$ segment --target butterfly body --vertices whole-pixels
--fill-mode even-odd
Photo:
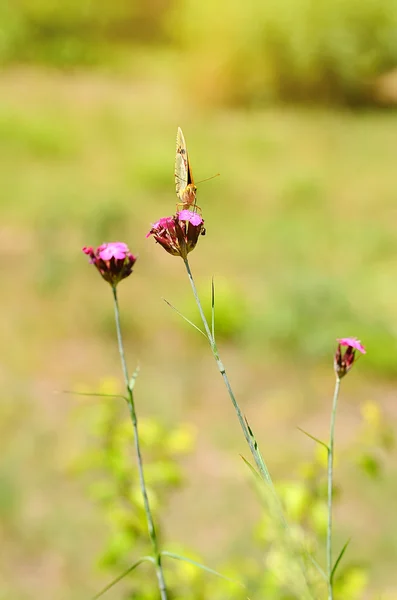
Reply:
[[[197,208],[196,203],[196,199],[197,187],[195,187],[191,166],[189,161],[185,139],[182,130],[178,127],[176,143],[175,174],[175,179],[176,193],[179,200],[178,205],[183,207],[183,209],[189,209],[190,207]]]

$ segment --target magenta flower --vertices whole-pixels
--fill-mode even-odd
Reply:
[[[357,350],[363,354],[366,354],[366,351],[364,347],[361,343],[357,338],[349,337],[345,338],[341,338],[336,340],[341,346],[345,346],[350,347]]]
[[[104,243],[95,250],[91,247],[85,247],[81,250],[91,258],[90,263],[95,265],[103,278],[114,287],[123,279],[129,276],[132,272],[132,268],[137,259],[129,250],[127,244],[120,242],[113,242],[111,243]]]
[[[334,367],[337,377],[342,378],[352,367],[354,363],[356,351],[358,351],[362,354],[366,354],[365,348],[357,338],[349,337],[337,339],[338,345],[334,359]],[[342,352],[342,347],[346,347],[346,351]]]
[[[200,234],[205,235],[204,221],[198,213],[185,209],[171,217],[166,217],[162,218],[153,224],[146,237],[153,235],[154,239],[169,253],[175,256],[179,256],[186,260],[188,253],[195,248]]]

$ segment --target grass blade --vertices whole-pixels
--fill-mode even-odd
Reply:
[[[308,554],[310,560],[318,572],[325,581],[329,580],[328,579],[327,576],[325,572],[318,562],[315,559],[312,555]]]
[[[186,317],[175,307],[167,300],[164,298],[162,298],[165,303],[171,308],[183,319],[198,331],[206,338],[207,338],[206,334],[196,325]]]
[[[262,482],[262,480],[259,474],[251,463],[242,455],[240,455],[245,464],[246,464],[254,476],[256,480]]]
[[[256,451],[258,447],[258,445],[255,437],[252,430],[246,417],[244,415],[244,419],[247,427],[247,430],[252,442],[254,450]]]
[[[192,559],[182,556],[178,554],[166,551],[161,551],[161,555],[188,563],[209,573],[213,575],[221,578],[232,583],[238,584],[242,587],[246,587],[242,583],[236,580],[230,578]]]
[[[215,291],[214,280],[214,276],[212,276],[211,291],[211,329],[213,341],[215,341]]]
[[[269,472],[259,449],[258,444],[252,429],[246,417],[244,416],[245,423],[246,427],[246,431],[249,437],[249,444],[251,448],[251,451],[254,457],[258,467],[262,475],[266,481],[271,487],[275,494],[273,483]]]
[[[106,586],[97,594],[91,600],[97,600],[113,587],[120,581],[136,568],[143,562],[147,561],[148,562],[152,562],[154,565],[154,559],[150,556],[145,556],[137,561],[130,567],[115,579],[111,583]]]
[[[62,390],[62,391],[58,393],[67,394],[79,396],[98,397],[113,398],[119,398],[125,400],[123,401],[128,401],[128,400],[125,396],[118,394],[96,393],[98,392],[81,392],[70,390]]]
[[[297,427],[298,430],[314,441],[321,445],[329,452],[329,448],[327,444],[316,437],[307,432],[301,428],[299,427]]]
[[[332,584],[332,582],[338,566],[349,544],[351,540],[349,538],[342,548],[336,560],[334,565],[330,576],[331,582]]]

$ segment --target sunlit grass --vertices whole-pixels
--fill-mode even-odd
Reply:
[[[327,409],[323,381],[332,381],[331,360],[337,335],[358,335],[366,343],[368,354],[355,371],[351,391],[356,403],[361,395],[374,396],[388,407],[394,399],[387,380],[396,374],[397,326],[396,239],[395,114],[334,112],[286,109],[245,112],[201,112],[186,105],[186,99],[159,82],[138,82],[84,74],[64,76],[32,71],[4,74],[0,107],[1,246],[3,259],[2,324],[8,344],[3,364],[5,431],[17,431],[18,444],[12,435],[3,440],[7,461],[1,479],[4,490],[2,509],[6,518],[20,528],[21,511],[39,511],[46,538],[28,546],[25,531],[7,531],[7,544],[20,544],[23,550],[8,573],[6,589],[16,588],[15,598],[43,597],[40,582],[34,579],[28,597],[19,583],[20,566],[31,560],[46,561],[46,552],[55,553],[67,564],[61,576],[59,564],[48,566],[55,585],[49,596],[68,597],[70,583],[86,591],[99,583],[92,571],[85,579],[71,536],[83,527],[74,510],[88,512],[82,490],[66,478],[62,459],[73,446],[84,446],[84,434],[68,415],[76,400],[52,394],[87,380],[94,386],[101,376],[118,372],[117,356],[108,343],[114,336],[111,306],[103,292],[103,283],[88,268],[80,247],[123,238],[139,257],[133,277],[119,289],[130,358],[141,362],[140,395],[143,411],[154,411],[165,419],[191,419],[200,426],[204,477],[208,452],[217,453],[217,444],[238,451],[235,440],[238,435],[215,372],[207,382],[202,375],[212,367],[204,356],[203,341],[161,301],[162,295],[192,319],[196,317],[179,260],[168,256],[144,237],[152,221],[174,211],[176,199],[173,178],[174,142],[177,124],[184,128],[196,181],[220,172],[220,178],[199,185],[198,196],[208,230],[191,260],[209,312],[211,275],[215,274],[219,341],[224,346],[241,401],[255,420],[255,430],[273,469],[284,473],[294,471],[285,461],[299,453],[300,437],[289,438],[292,427],[314,416],[322,427]],[[95,527],[91,520],[85,541],[87,570],[95,559]],[[26,472],[39,471],[44,491],[37,501],[27,493],[38,485]],[[52,506],[58,499],[57,486],[67,486],[62,501],[63,523]],[[199,547],[204,548],[214,522],[195,532]],[[193,504],[186,507],[185,520],[197,517],[201,508]],[[183,536],[183,524],[177,522],[173,506],[173,529]],[[242,532],[229,531],[225,538],[238,539]],[[394,563],[390,544],[384,563]],[[378,526],[391,528],[392,515]],[[296,374],[296,367],[311,374],[308,378]],[[287,438],[280,449],[279,436],[284,432]],[[234,519],[226,514],[226,521],[231,529]],[[23,92],[25,81],[29,81],[29,94]],[[29,454],[29,443],[37,448]]]

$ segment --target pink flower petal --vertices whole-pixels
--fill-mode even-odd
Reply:
[[[112,258],[119,259],[117,260],[122,260],[126,257],[129,252],[128,247],[125,243],[119,242],[114,242],[110,243],[102,244],[97,251],[98,255],[101,259],[106,261]]]
[[[162,229],[167,229],[170,227],[174,228],[174,226],[173,217],[163,217],[159,219],[159,220],[152,224],[150,231],[146,234],[146,238],[150,237],[150,235],[154,234]]]
[[[175,256],[180,256],[185,260],[188,253],[194,249],[197,243],[199,236],[205,233],[203,226],[204,221],[200,215],[192,211],[185,209],[171,217],[164,217],[154,223],[150,231],[146,236],[147,238],[153,235],[154,239],[169,253]]]
[[[186,209],[184,210],[183,210],[178,213],[178,217],[180,221],[187,221],[191,223],[192,225],[196,226],[200,225],[203,221],[202,217],[197,213]]]
[[[357,350],[363,354],[366,354],[366,351],[364,347],[361,343],[361,341],[356,338],[352,337],[345,337],[347,338],[343,338],[337,339],[337,342],[342,346],[347,346],[353,348]]]

